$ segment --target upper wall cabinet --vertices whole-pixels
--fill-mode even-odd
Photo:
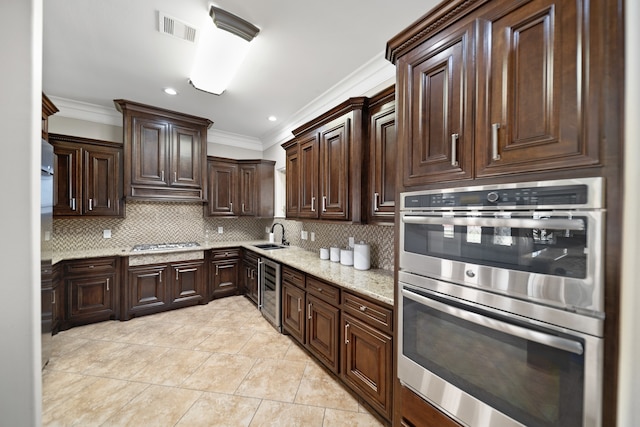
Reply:
[[[282,145],[287,152],[287,217],[347,221],[358,223],[362,221],[362,186],[363,164],[366,157],[364,150],[364,139],[367,135],[366,130],[365,113],[367,98],[357,97],[348,100],[324,114],[293,131],[294,139]]]
[[[208,203],[205,207],[205,216],[235,216],[274,217],[274,170],[275,162],[268,160],[236,160],[209,156],[207,160]]]
[[[54,148],[54,201],[53,212],[54,216],[124,216],[123,181],[123,154],[122,144],[77,137],[54,134],[49,134],[49,140]]]
[[[127,198],[184,201],[205,201],[207,181],[204,177],[206,164],[207,130],[212,124],[210,120],[123,100],[115,100],[116,107],[123,115],[125,162],[124,187]]]
[[[599,138],[601,95],[596,82],[603,76],[603,45],[600,41],[605,30],[606,15],[602,2],[546,0],[513,1],[501,0],[455,0],[442,3],[412,26],[388,42],[386,57],[397,66],[398,135],[401,155],[402,186],[413,187],[457,180],[601,165]]]

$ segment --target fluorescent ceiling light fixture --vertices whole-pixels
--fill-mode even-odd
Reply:
[[[237,72],[245,57],[250,46],[250,41],[258,34],[259,29],[250,23],[236,16],[212,5],[209,13],[215,25],[206,27],[202,33],[197,50],[189,82],[197,89],[218,95],[222,94]]]

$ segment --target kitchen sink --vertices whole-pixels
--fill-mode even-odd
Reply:
[[[283,249],[289,247],[287,246],[271,243],[266,243],[264,244],[260,244],[252,245],[255,247],[260,249],[267,250]]]

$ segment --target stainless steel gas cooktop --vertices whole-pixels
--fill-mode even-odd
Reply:
[[[184,242],[182,243],[169,243],[149,244],[145,244],[135,245],[132,249],[132,251],[152,251],[156,250],[179,249],[197,247],[201,245],[196,242]]]

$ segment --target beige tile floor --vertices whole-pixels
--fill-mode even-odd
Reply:
[[[282,426],[328,427],[339,426],[382,426],[342,385],[324,370],[288,336],[278,334],[249,301],[239,296],[212,301],[207,305],[186,308],[137,318],[126,322],[110,321],[74,328],[54,336],[53,353],[43,373],[43,426]]]

